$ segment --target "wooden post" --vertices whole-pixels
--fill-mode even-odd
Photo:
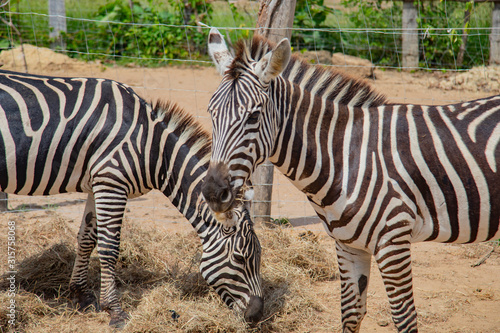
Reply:
[[[4,212],[8,211],[8,194],[3,192],[0,192],[0,212]]]
[[[419,41],[418,36],[417,23],[416,19],[418,13],[413,0],[406,0],[403,2],[402,33],[402,63],[403,69],[411,70],[414,69],[418,69],[419,59],[418,55],[419,53]]]
[[[255,33],[263,36],[275,43],[279,42],[283,38],[291,39],[291,29],[293,25],[294,14],[296,5],[296,0],[287,1],[279,0],[261,0],[258,19],[256,27],[258,28]]]
[[[492,13],[492,28],[490,36],[490,50],[489,65],[500,65],[500,2],[494,2],[494,5]]]
[[[257,167],[252,176],[252,181],[254,188],[254,198],[252,201],[253,220],[257,223],[269,224],[271,221],[271,216],[272,196],[273,184],[274,166],[267,159],[264,163]]]
[[[51,46],[54,48],[57,47],[65,48],[65,44],[62,39],[61,35],[61,31],[65,32],[67,31],[66,22],[65,0],[49,0],[49,26],[51,30],[49,33],[49,37],[55,39]]]
[[[261,0],[259,14],[257,22],[255,34],[260,34],[275,43],[279,42],[282,38],[291,38],[291,29],[293,26],[293,21],[296,4],[296,0]],[[253,218],[255,222],[261,222],[265,224],[270,223],[274,167],[267,159],[262,165],[257,168],[253,175],[252,180],[254,185]]]

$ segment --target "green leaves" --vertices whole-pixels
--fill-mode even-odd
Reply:
[[[297,0],[294,19],[294,32],[292,35],[292,45],[300,49],[305,47],[313,50],[320,49],[326,49],[332,51],[336,44],[340,44],[340,38],[339,34],[334,34],[329,31],[312,29],[326,29],[330,28],[326,23],[328,14],[334,13],[334,10],[324,5],[324,0]]]
[[[166,6],[159,6],[153,0],[141,1],[133,1],[131,7],[128,0],[112,0],[101,6],[95,14],[98,23],[90,22],[84,34],[80,31],[66,34],[68,50],[81,54],[88,60],[99,59],[106,61],[145,63],[149,65],[154,65],[179,59],[198,59],[205,50],[206,33],[197,31],[196,28],[186,26],[196,26],[197,14],[202,12],[204,16],[211,14],[211,4],[204,1],[196,0],[190,0],[185,3],[174,0],[168,0]],[[86,37],[87,43],[80,43]]]
[[[472,1],[464,2],[444,1],[439,2],[425,1],[414,1],[418,13],[417,20],[419,35],[419,51],[420,67],[429,68],[458,68],[457,56],[463,42],[462,35],[468,35],[467,44],[464,55],[463,67],[471,67],[477,65],[483,65],[488,57],[489,47],[488,37],[491,25],[491,3],[485,3],[477,4]],[[343,0],[341,4],[350,9],[347,13],[351,24],[357,31],[342,32],[342,41],[345,45],[344,52],[348,54],[366,58],[379,65],[385,65],[393,67],[401,67],[399,55],[402,45],[401,19],[402,15],[402,2],[375,0],[370,1],[356,0]],[[470,21],[465,19],[470,14]]]
[[[225,32],[231,41],[250,37],[255,26],[255,13],[228,1],[186,0],[132,0],[132,7],[129,0],[72,0],[79,6],[67,7],[67,19],[68,33],[63,35],[69,55],[89,60],[99,59],[104,62],[162,64],[180,59],[205,60],[207,29],[199,29],[197,21],[220,27],[228,27]],[[323,0],[297,0],[292,38],[292,44],[295,50],[323,50],[339,52],[368,59],[379,66],[401,67],[402,29],[402,1],[362,0],[341,0],[342,9],[334,9],[325,5]],[[467,46],[463,54],[463,67],[484,65],[488,58],[492,3],[484,3],[445,1],[414,1],[418,13],[419,49],[420,66],[426,68],[457,68],[456,58],[462,44],[462,36],[467,35]],[[12,20],[13,24],[21,33],[21,37],[7,25],[0,25],[0,48],[11,48],[13,43],[28,43],[43,47],[50,47],[48,15],[33,15],[32,12],[46,14],[46,0],[39,2],[16,2],[20,9],[15,12],[4,11],[0,14],[5,21]],[[463,19],[467,12],[471,15],[469,21]]]

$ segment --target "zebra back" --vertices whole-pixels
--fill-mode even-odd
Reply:
[[[90,184],[92,178],[124,143],[133,145],[131,134],[137,128],[137,124],[147,124],[149,106],[126,86],[111,80],[79,78],[55,78],[1,71],[0,76],[0,128],[3,140],[3,154],[0,154],[0,189],[5,192],[28,195],[45,195],[70,192],[91,192]],[[149,180],[139,185],[150,189],[151,185]]]

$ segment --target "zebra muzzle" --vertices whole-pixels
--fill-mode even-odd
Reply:
[[[244,315],[246,321],[252,323],[257,323],[262,319],[263,315],[264,303],[262,298],[258,296],[251,296],[249,302],[249,303],[245,312]]]
[[[213,164],[211,163],[202,186],[202,193],[207,203],[212,211],[218,213],[223,213],[231,209],[235,199],[231,186],[230,181],[229,169],[225,164],[221,163]]]

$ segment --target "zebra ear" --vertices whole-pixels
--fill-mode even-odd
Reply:
[[[230,52],[224,40],[224,38],[216,28],[212,28],[210,31],[208,41],[208,50],[211,57],[219,73],[223,75],[233,61],[233,57]]]
[[[291,48],[288,39],[284,38],[278,44],[273,50],[268,53],[257,63],[256,68],[256,73],[259,78],[262,82],[267,83],[276,77],[281,74],[288,64],[291,54]]]

